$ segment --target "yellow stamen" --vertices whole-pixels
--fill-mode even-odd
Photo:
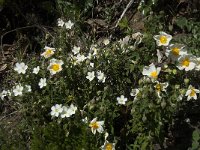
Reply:
[[[180,49],[176,47],[172,48],[172,51],[173,55],[178,56],[179,56]]]
[[[191,97],[195,96],[196,93],[192,87],[190,95]]]
[[[91,122],[89,126],[94,129],[98,129],[99,128],[99,124],[97,122],[93,122],[92,124]]]
[[[165,36],[160,36],[160,41],[162,44],[166,44],[167,42],[167,37]]]
[[[188,67],[190,63],[190,60],[187,58],[185,58],[182,62],[182,66],[184,66]]]
[[[48,56],[54,53],[53,52],[51,49],[47,49],[45,52],[45,55]]]
[[[162,88],[161,84],[156,84],[155,89],[157,89],[155,90],[159,92],[163,89]]]
[[[107,143],[105,147],[105,150],[112,150],[113,147],[111,143]]]
[[[60,65],[58,64],[54,64],[50,67],[53,71],[57,71],[60,70]]]
[[[157,71],[152,71],[154,72],[151,72],[150,76],[154,78],[157,78],[158,74],[157,75]]]

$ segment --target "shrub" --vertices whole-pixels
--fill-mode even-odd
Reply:
[[[19,123],[22,130],[21,139],[23,142],[11,144],[3,140],[2,149],[7,145],[9,149],[25,149],[25,147],[31,149],[60,149],[89,149],[91,150],[100,148],[105,149],[142,149],[154,149],[155,144],[159,144],[161,148],[164,148],[165,134],[165,127],[173,123],[173,118],[178,109],[189,101],[197,99],[198,85],[196,82],[200,78],[196,75],[199,70],[199,62],[198,53],[188,51],[187,43],[181,43],[180,40],[164,32],[157,33],[158,29],[151,30],[157,22],[151,20],[160,17],[150,18],[146,21],[152,22],[144,33],[130,31],[124,38],[114,38],[106,37],[98,41],[82,33],[82,28],[83,24],[79,23],[80,11],[78,11],[74,18],[61,16],[56,24],[59,26],[54,28],[54,32],[47,41],[42,41],[44,49],[40,56],[32,55],[25,60],[20,56],[15,64],[13,69],[6,81],[12,81],[9,85],[5,86],[1,94],[2,102],[10,102],[13,110],[19,113],[20,118]],[[62,13],[70,12],[73,6],[72,2],[57,1]],[[89,6],[89,1],[84,1]],[[68,4],[65,9],[66,2]]]

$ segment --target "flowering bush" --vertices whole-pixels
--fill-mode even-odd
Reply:
[[[26,133],[30,138],[30,149],[83,149],[87,150],[100,149],[106,150],[123,149],[153,149],[156,144],[159,144],[163,149],[165,141],[165,128],[173,122],[173,117],[182,104],[198,99],[199,87],[195,82],[200,78],[197,75],[200,65],[198,56],[190,52],[187,46],[173,38],[173,36],[162,31],[157,35],[151,35],[156,33],[143,33],[137,32],[130,33],[122,39],[114,39],[107,37],[100,41],[88,39],[84,34],[79,33],[80,25],[74,20],[65,20],[59,17],[55,34],[56,38],[48,44],[44,46],[40,56],[34,56],[27,59],[18,59],[11,74],[12,83],[3,89],[0,95],[3,102],[7,100],[14,103],[15,109],[19,111],[24,117]]]

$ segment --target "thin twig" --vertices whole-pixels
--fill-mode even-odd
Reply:
[[[14,32],[18,30],[29,28],[37,27],[37,25],[31,25],[33,26],[29,26],[17,28],[4,33],[5,34],[1,35],[1,49],[3,57],[5,58],[3,51],[3,40],[4,36],[10,33]]]
[[[117,22],[115,26],[116,27],[117,27],[119,23],[128,9],[132,4],[134,1],[135,0],[130,0],[123,12]]]
[[[4,116],[0,118],[0,122],[1,121],[7,117],[12,115],[18,112],[19,111],[15,111],[11,113]]]

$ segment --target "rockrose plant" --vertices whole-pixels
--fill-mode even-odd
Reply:
[[[2,88],[0,95],[2,102],[9,101],[22,116],[26,116],[24,120],[26,130],[25,134],[29,137],[29,148],[36,150],[42,149],[69,150],[94,150],[98,149],[107,150],[124,149],[145,150],[154,149],[156,144],[163,148],[166,141],[165,136],[165,128],[173,122],[173,116],[181,106],[189,101],[194,101],[198,99],[199,95],[199,86],[193,79],[199,69],[199,56],[192,54],[188,46],[178,42],[166,31],[160,31],[154,35],[146,33],[134,32],[129,33],[120,39],[107,37],[99,41],[93,39],[87,38],[84,34],[80,36],[78,30],[81,28],[76,20],[70,19],[66,19],[58,17],[54,40],[44,43],[39,56],[34,56],[27,59],[18,58],[12,69],[10,76],[12,80],[11,84]]]

